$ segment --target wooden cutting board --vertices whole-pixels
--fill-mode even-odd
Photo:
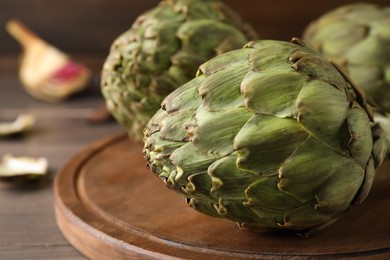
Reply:
[[[72,245],[88,258],[95,259],[172,259],[180,258],[191,259],[277,259],[291,257],[295,259],[317,257],[342,258],[352,257],[390,259],[390,163],[384,164],[378,174],[371,193],[363,204],[355,206],[332,225],[308,238],[303,238],[291,233],[258,234],[240,231],[236,224],[230,221],[213,218],[201,214],[186,206],[183,198],[169,189],[145,167],[145,162],[142,155],[142,144],[131,142],[124,133],[103,139],[88,147],[73,158],[67,164],[58,174],[55,181],[55,209],[58,226]]]

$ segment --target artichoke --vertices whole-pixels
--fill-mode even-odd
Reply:
[[[142,140],[144,126],[159,108],[163,98],[181,85],[194,77],[198,68],[202,63],[215,56],[231,50],[241,48],[250,40],[257,38],[255,31],[247,24],[230,8],[218,0],[163,0],[158,6],[138,17],[130,29],[118,37],[113,43],[109,54],[103,66],[101,88],[106,101],[106,106],[120,124],[126,127],[131,138],[137,140]]]
[[[163,180],[167,186],[185,196],[187,204],[197,210],[210,216],[226,218],[237,222],[242,229],[263,232],[284,229],[306,232],[318,229],[330,223],[354,204],[362,202],[368,194],[377,168],[384,159],[386,148],[382,129],[372,122],[370,107],[366,104],[364,96],[336,67],[298,38],[290,42],[267,40],[248,43],[244,48],[226,53],[214,58],[200,66],[197,77],[177,89],[164,99],[162,107],[153,117],[144,129],[144,156],[151,171]]]
[[[350,76],[354,82],[373,98],[376,103],[383,107],[386,111],[390,112],[390,7],[382,7],[372,4],[366,4],[360,3],[340,7],[324,15],[309,25],[304,32],[303,36],[304,40],[320,51],[327,58],[342,66]]]

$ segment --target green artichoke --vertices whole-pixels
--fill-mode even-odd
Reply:
[[[309,25],[304,32],[303,36],[304,40],[320,51],[327,58],[342,66],[350,76],[354,82],[377,102],[381,106],[390,113],[390,7],[382,7],[372,4],[366,4],[360,3],[340,7],[324,15]]]
[[[241,48],[250,40],[257,38],[255,31],[247,24],[230,8],[218,0],[163,0],[158,6],[138,17],[130,29],[118,37],[113,43],[109,54],[103,66],[101,88],[106,101],[107,108],[120,124],[124,125],[128,130],[130,137],[136,140],[142,140],[144,126],[159,108],[163,98],[181,85],[194,77],[198,68],[202,63],[215,56],[231,50]]]
[[[216,217],[222,217],[238,222],[242,229],[262,232],[283,229],[303,231],[312,231],[330,223],[353,204],[362,202],[368,194],[377,168],[384,159],[386,147],[382,129],[372,122],[370,108],[365,102],[364,95],[332,64],[300,40],[294,38],[293,43],[268,40],[247,43],[245,48],[229,52],[212,59],[200,66],[197,77],[176,90],[164,99],[162,107],[149,122],[144,131],[144,153],[148,167],[170,187],[185,196],[188,205],[201,212]]]

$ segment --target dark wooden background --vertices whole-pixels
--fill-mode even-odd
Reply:
[[[101,125],[86,124],[85,116],[103,102],[99,88],[99,72],[113,40],[121,33],[129,28],[134,20],[140,13],[157,4],[159,0],[0,0],[0,120],[16,118],[18,114],[27,111],[37,116],[37,124],[33,132],[22,138],[0,139],[0,157],[9,152],[17,156],[46,156],[50,164],[50,172],[48,180],[36,186],[21,187],[0,183],[0,259],[51,259],[78,260],[85,259],[64,238],[57,227],[54,214],[52,181],[58,171],[81,149],[85,148],[93,141],[123,130],[114,121]],[[92,88],[82,95],[77,96],[65,103],[49,104],[34,99],[25,92],[18,79],[17,72],[20,47],[7,33],[3,27],[10,18],[18,18],[48,42],[72,55],[78,60],[89,66],[94,73]],[[288,40],[293,36],[300,36],[306,25],[316,17],[340,5],[353,2],[330,0],[326,1],[292,0],[225,0],[257,29],[262,38]],[[366,1],[368,2],[386,4],[390,4],[389,0]]]
[[[131,26],[138,14],[157,4],[159,0],[55,0],[0,0],[0,52],[16,52],[20,49],[7,34],[3,26],[9,18],[17,18],[21,20],[52,44],[68,52],[95,52],[106,53],[114,38]],[[300,36],[303,30],[308,23],[323,13],[343,4],[357,2],[352,0],[344,1],[331,0],[321,1],[303,0],[299,1],[283,0],[270,1],[250,0],[224,0],[241,14],[244,18],[255,26],[262,38],[288,40],[293,36]],[[366,1],[381,4],[389,4],[389,0]]]

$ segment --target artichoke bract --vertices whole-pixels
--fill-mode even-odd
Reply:
[[[244,22],[233,10],[219,0],[164,0],[157,6],[138,17],[130,29],[118,37],[113,43],[109,54],[103,66],[101,88],[106,101],[107,108],[119,123],[127,128],[131,138],[135,140],[142,140],[144,126],[159,108],[162,100],[175,89],[194,77],[198,68],[202,63],[215,56],[228,51],[241,48],[249,41],[257,38],[256,33],[252,27]]]
[[[386,147],[382,129],[371,120],[370,108],[365,102],[364,95],[333,65],[299,39],[288,42],[266,40],[248,43],[245,48],[222,54],[201,65],[197,77],[177,89],[163,100],[162,107],[153,117],[144,130],[144,155],[152,172],[163,180],[167,186],[185,196],[188,205],[207,215],[226,218],[237,222],[242,229],[263,232],[282,229],[296,230],[303,232],[316,230],[330,223],[353,204],[362,202],[368,194],[374,179],[376,169],[384,159]]]
[[[388,112],[390,112],[390,7],[383,7],[372,4],[358,3],[360,4],[352,4],[340,7],[325,14],[315,21],[314,21],[304,30],[303,39],[321,52],[327,58],[342,66],[350,76],[353,81],[360,87]]]

